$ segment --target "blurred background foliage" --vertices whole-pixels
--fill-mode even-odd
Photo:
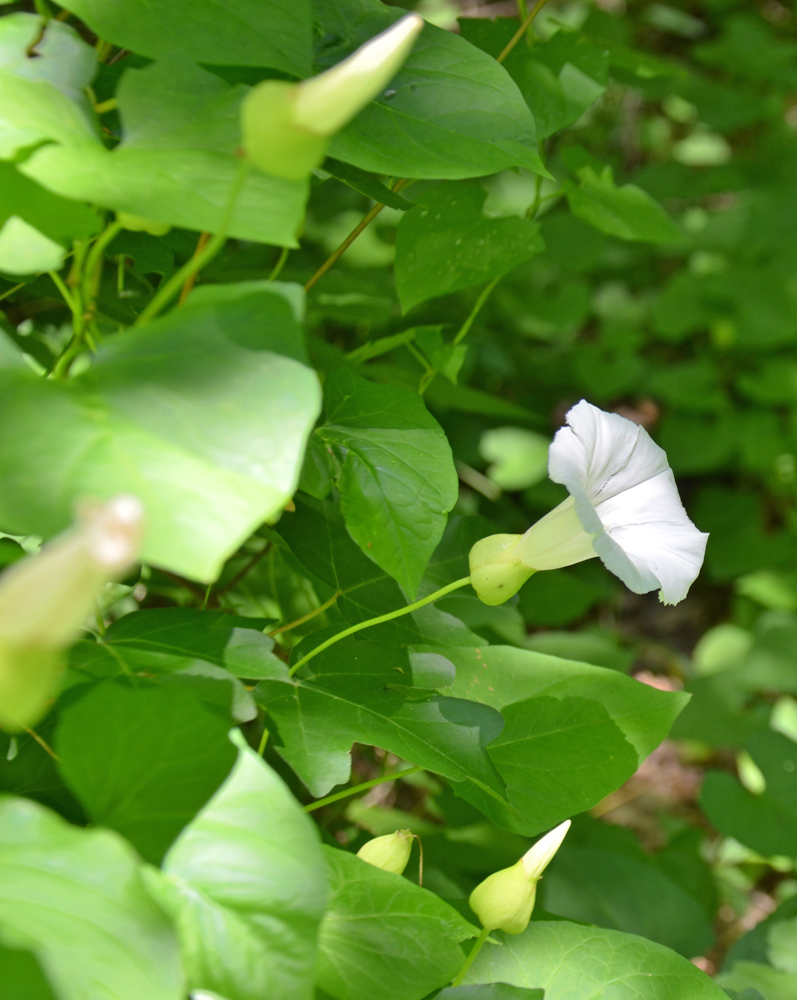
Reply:
[[[203,283],[261,279],[279,268],[281,279],[305,283],[379,198],[392,201],[308,295],[310,351],[319,367],[343,360],[375,380],[419,389],[452,443],[462,483],[457,515],[481,519],[482,531],[521,531],[565,496],[546,476],[546,448],[569,406],[582,397],[643,424],[666,449],[691,518],[711,535],[703,573],[682,605],[672,608],[629,593],[596,562],[535,576],[510,605],[490,609],[467,597],[449,597],[450,610],[485,637],[630,673],[644,683],[693,695],[671,737],[626,785],[577,821],[539,895],[543,911],[647,936],[695,960],[743,1000],[793,1000],[797,992],[797,409],[797,16],[786,2],[752,0],[551,0],[537,19],[530,49],[523,44],[505,63],[534,112],[549,180],[519,169],[464,183],[414,182],[393,196],[367,173],[331,160],[315,175],[300,249],[289,252],[233,239],[202,275]],[[407,827],[423,836],[426,885],[461,905],[480,878],[514,861],[527,842],[497,828],[427,774],[327,807],[321,815],[328,836],[355,848],[369,836]],[[259,619],[291,621],[324,600],[266,529],[228,563],[214,605]],[[197,234],[174,228],[165,237],[124,230],[109,248],[119,268],[106,268],[98,302],[104,316],[130,324],[156,284],[193,254]],[[7,299],[5,328],[26,352],[47,366],[68,337],[68,316],[45,275]],[[421,0],[423,14],[495,55],[515,30],[515,4]],[[174,603],[197,605],[197,592],[184,581],[153,570],[138,588],[121,587],[111,614]],[[423,226],[430,211],[440,238],[455,244],[468,213],[463,206],[482,205],[482,233],[452,274]],[[324,456],[310,449],[301,486],[319,497],[329,485]],[[397,762],[363,746],[355,757],[356,776],[364,781]],[[95,88],[98,101],[113,91],[119,67],[103,66]],[[540,226],[533,238],[513,225],[532,211]],[[630,190],[616,197],[625,184],[647,193],[666,209],[666,216]],[[0,561],[12,562],[22,551],[3,538]],[[292,778],[274,753],[269,762]]]

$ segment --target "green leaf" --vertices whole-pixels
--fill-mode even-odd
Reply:
[[[18,734],[12,738],[5,735],[0,735],[0,792],[27,797],[57,812],[66,819],[78,825],[83,825],[86,821],[85,814],[59,774],[56,761],[35,738],[32,731]],[[37,724],[35,734],[50,747],[54,741],[54,734],[57,718],[52,714]]]
[[[605,49],[598,48],[580,33],[561,29],[546,40],[535,40],[534,46],[516,45],[503,64],[519,88],[534,117],[538,139],[542,140],[574,123],[605,91],[608,80],[608,59]],[[486,19],[462,18],[459,23],[462,36],[496,58],[517,30],[517,21],[509,18]]]
[[[526,429],[515,427],[495,427],[484,432],[479,443],[479,449],[483,457],[492,464],[488,470],[488,477],[503,490],[517,490],[526,489],[545,479],[547,472],[548,451],[550,443],[550,438]]]
[[[797,989],[797,973],[774,969],[766,965],[749,962],[738,962],[729,973],[724,973],[718,977],[719,983],[730,991],[727,995],[743,1000],[792,1000]]]
[[[457,668],[457,676],[449,692],[461,698],[474,698],[503,712],[505,728],[489,748],[490,756],[507,784],[508,797],[515,814],[466,785],[460,792],[498,823],[530,837],[590,807],[629,778],[643,758],[663,740],[687,697],[658,691],[614,671],[505,646],[487,646],[480,649],[444,649]]]
[[[544,1000],[544,991],[537,989],[531,989],[514,986],[504,983],[489,983],[445,988],[435,995],[435,1000]]]
[[[176,922],[189,988],[215,992],[231,1000],[311,1000],[317,954],[317,933],[326,903],[326,873],[315,827],[277,775],[238,736],[239,757],[232,774],[203,811],[186,828],[165,858],[162,877],[152,872],[149,887]]]
[[[102,225],[99,213],[85,205],[56,196],[42,188],[21,174],[14,165],[0,161],[0,226],[10,217],[16,215],[51,239],[65,246],[69,246],[74,238],[86,238],[95,234]]]
[[[40,963],[30,951],[5,948],[0,942],[0,1000],[57,1000],[42,970]],[[0,929],[0,940],[2,937],[2,929]]]
[[[146,860],[157,864],[180,831],[215,792],[233,765],[235,752],[227,737],[229,726],[227,719],[203,706],[190,691],[176,687],[133,687],[113,681],[99,684],[62,708],[56,738],[60,772],[94,823],[115,829],[129,840]]]
[[[0,271],[16,275],[30,274],[41,271],[60,270],[65,256],[64,248],[16,215],[11,215],[0,229]]]
[[[748,740],[746,748],[763,775],[766,783],[765,790],[758,796],[746,791],[731,774],[708,770],[702,788],[700,804],[712,824],[722,833],[735,839],[764,856],[781,855],[797,858],[797,744],[779,733],[765,732]]]
[[[492,219],[483,215],[482,209],[487,193],[476,183],[444,184],[431,189],[419,197],[420,204],[404,214],[398,227],[396,245],[396,284],[404,313],[419,303],[499,277],[541,252],[545,247],[539,235],[539,228],[534,222],[517,218]]]
[[[285,676],[287,667],[273,652],[274,641],[262,632],[257,621],[219,611],[204,611],[188,608],[162,608],[125,615],[107,630],[102,645],[112,647],[113,655],[122,657],[127,665],[149,669],[176,670],[177,664],[208,663],[224,669],[237,678],[256,679]]]
[[[168,224],[217,233],[222,228],[231,192],[239,171],[239,105],[248,88],[229,85],[220,78],[181,57],[126,72],[118,89],[119,112],[124,126],[123,141],[112,152],[101,147],[50,146],[39,150],[21,167],[24,173],[55,193]],[[226,230],[231,237],[296,247],[296,234],[304,217],[307,183],[283,180],[250,169],[237,198]]]
[[[129,846],[117,835],[107,831],[78,829],[42,807],[22,799],[3,796],[0,800],[0,928],[6,941],[31,950],[41,961],[59,1000],[83,1000],[90,996],[106,996],[121,1000],[180,1000],[184,994],[176,943],[169,922],[145,891],[139,872],[139,863]]]
[[[138,495],[147,513],[142,559],[207,583],[216,578],[224,561],[260,523],[279,514],[296,486],[306,441],[318,411],[319,393],[316,375],[296,361],[270,352],[297,325],[281,296],[263,286],[249,305],[260,305],[257,312],[230,313],[229,325],[212,289],[164,319],[114,337],[102,346],[91,369],[65,384],[43,380],[21,369],[0,372],[0,415],[6,431],[0,443],[0,467],[6,484],[0,504],[2,526],[15,533],[50,536],[72,522],[74,501],[81,496],[109,497],[123,492]],[[23,474],[31,448],[43,457],[34,475]],[[229,297],[229,287],[219,295],[222,303]]]
[[[503,727],[499,713],[483,705],[414,689],[446,686],[451,680],[450,665],[440,656],[419,655],[367,641],[343,640],[321,654],[291,682],[261,681],[254,695],[278,729],[277,749],[316,798],[326,795],[333,786],[349,781],[351,767],[350,752],[353,742],[377,745],[415,764],[477,789],[486,798],[503,799],[503,784],[484,749]]]
[[[42,34],[40,17],[17,11],[0,19],[0,158],[13,158],[20,149],[46,139],[68,142],[87,143],[98,142],[90,107],[84,89],[90,84],[96,68],[96,55],[73,28],[53,19]],[[35,53],[29,53],[35,44]]]
[[[496,61],[458,36],[427,24],[405,63],[386,91],[331,140],[330,153],[336,158],[372,172],[390,176],[442,179],[456,179],[487,175],[512,166],[523,166],[535,172],[546,173],[539,157],[533,118],[511,76]],[[316,14],[334,41],[318,54],[319,70],[339,61],[368,39],[391,26],[405,11],[388,9],[373,0],[315,0]]]
[[[661,205],[639,187],[630,184],[619,187],[615,185],[610,168],[606,167],[600,175],[590,167],[583,167],[578,171],[579,185],[567,180],[562,182],[571,210],[575,215],[601,231],[624,240],[658,243],[683,243],[686,238],[680,229],[670,218]]]
[[[318,430],[319,437],[338,451],[342,467],[339,485],[343,512],[349,533],[363,550],[379,566],[394,577],[408,595],[415,595],[427,564],[444,531],[447,513],[455,504],[459,488],[450,448],[442,429],[426,409],[418,394],[397,386],[374,385],[344,367],[329,373],[325,383],[325,422]]]
[[[165,0],[153,7],[145,0],[129,0],[122,6],[101,0],[68,0],[66,6],[90,27],[102,39],[152,58],[169,57],[178,52],[197,62],[226,65],[268,67],[299,76],[309,75],[311,48],[311,12],[309,0]]]
[[[297,495],[296,513],[285,517],[279,523],[278,531],[302,567],[327,588],[330,595],[336,592],[340,595],[335,606],[347,623],[354,624],[396,609],[407,602],[395,581],[372,562],[352,540],[345,527],[339,506],[329,502],[323,503]],[[415,612],[379,626],[368,636],[386,644],[450,643],[457,646],[480,645],[482,640],[459,621],[431,604]],[[436,589],[454,578],[449,578],[429,588]]]
[[[320,932],[318,982],[322,989],[337,1000],[371,1000],[389,984],[390,1000],[422,1000],[429,992],[451,981],[465,958],[459,943],[475,935],[473,928],[439,897],[399,876],[379,869],[344,851],[324,847],[330,881],[330,901]]]
[[[685,959],[664,947],[633,935],[572,924],[564,921],[549,922],[532,921],[523,935],[511,936],[498,932],[494,935],[503,947],[485,946],[466,979],[471,982],[505,981],[519,986],[544,988],[545,1000],[572,1000],[576,997],[614,996],[623,1000],[663,1000],[670,997],[692,1000],[726,1000],[722,990],[705,974]]]

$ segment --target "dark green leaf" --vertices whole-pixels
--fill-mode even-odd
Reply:
[[[220,994],[230,1000],[311,1000],[317,955],[317,936],[326,901],[326,872],[315,828],[281,780],[259,756],[237,739],[239,759],[227,782],[185,830],[166,856],[162,874],[151,872],[150,889],[174,919],[180,940],[183,962],[190,987]]]
[[[108,831],[77,829],[42,807],[25,800],[4,796],[0,798],[0,927],[6,939],[13,934],[15,946],[28,947],[40,958],[59,1000],[84,1000],[92,996],[106,996],[121,1000],[181,1000],[184,994],[176,942],[169,922],[145,891],[139,871],[139,862],[128,845],[117,835]]]
[[[447,184],[434,187],[419,198],[420,204],[403,216],[398,229],[396,247],[396,284],[404,313],[424,301],[478,284],[503,275],[544,249],[537,224],[518,218],[489,219],[481,212],[487,194],[476,182],[467,184]]]
[[[235,759],[235,752],[227,737],[228,720],[204,707],[191,692],[175,686],[133,688],[115,681],[97,685],[62,709],[56,739],[60,772],[93,821],[121,832],[148,862],[159,863],[170,844],[225,779]]]
[[[304,445],[318,411],[319,393],[316,375],[296,361],[270,352],[279,342],[279,332],[252,329],[252,313],[231,313],[226,323],[228,292],[210,290],[169,317],[113,338],[102,347],[92,368],[68,384],[46,381],[25,370],[1,372],[0,413],[6,431],[0,443],[0,466],[5,481],[0,516],[6,530],[49,536],[72,522],[74,500],[84,495],[108,497],[121,493],[135,493],[145,505],[147,524],[142,559],[203,581],[214,580],[223,562],[262,521],[279,513],[295,488],[303,458]],[[264,316],[290,324],[285,336],[293,336],[295,319],[266,305]],[[41,457],[35,477],[24,473],[25,457],[33,447]],[[264,302],[272,303],[274,292],[262,286],[258,293]]]
[[[219,611],[203,611],[187,608],[166,608],[144,611],[125,616],[111,626],[105,635],[103,645],[112,645],[115,654],[121,654],[128,664],[154,669],[175,670],[175,661],[201,661],[221,667],[236,677],[250,679],[284,676],[285,668],[283,662],[273,654],[274,642],[258,628],[258,622]]]
[[[330,879],[331,897],[319,936],[320,958],[318,976],[319,985],[337,1000],[370,1000],[388,984],[390,1000],[421,1000],[430,992],[452,979],[465,958],[459,943],[475,935],[474,929],[440,898],[397,875],[383,871],[341,850],[324,848]]]
[[[197,62],[269,67],[300,76],[309,75],[311,48],[311,13],[309,0],[194,0],[163,0],[153,7],[144,0],[130,0],[121,6],[98,0],[69,0],[67,7],[88,24],[99,37],[120,46],[154,58],[183,54]]]
[[[486,798],[503,799],[503,785],[484,748],[499,734],[503,721],[496,710],[471,702],[412,689],[445,686],[453,679],[446,664],[367,641],[343,640],[313,660],[292,682],[261,681],[254,694],[278,729],[277,749],[317,798],[326,795],[335,785],[349,781],[351,763],[349,753],[354,742],[376,745],[429,770],[479,789]],[[429,678],[430,666],[438,676]],[[441,676],[438,666],[446,668]]]
[[[558,853],[541,886],[542,892],[541,903],[546,910],[572,920],[641,935],[666,946],[688,958],[705,953],[713,945],[714,935],[710,921],[697,902],[653,865],[646,856],[629,856],[607,850],[571,847],[566,843]],[[654,898],[656,906],[649,905]]]
[[[0,942],[0,1000],[57,1000],[41,968],[41,964],[30,951],[6,949]],[[0,929],[0,938],[2,938],[2,929]]]
[[[339,451],[342,465],[340,484],[343,512],[350,535],[374,562],[396,579],[409,597],[415,594],[427,564],[445,529],[446,515],[457,500],[457,479],[450,448],[443,432],[417,394],[400,387],[371,384],[344,367],[329,373],[325,385],[325,422],[318,432],[322,439]]]
[[[797,744],[779,733],[767,732],[748,740],[747,749],[764,776],[766,787],[760,795],[755,795],[743,788],[730,774],[709,770],[704,781],[701,796],[701,805],[712,824],[725,835],[732,837],[764,856],[781,855],[797,857]]]
[[[395,581],[372,562],[352,540],[346,530],[339,507],[329,502],[324,503],[297,496],[296,514],[284,516],[279,525],[279,532],[302,567],[328,588],[330,594],[336,592],[340,594],[335,606],[347,623],[354,624],[406,605],[406,599]],[[479,645],[482,640],[459,621],[431,604],[414,613],[380,625],[368,636],[386,644],[450,643],[457,646]],[[449,576],[429,589],[437,589],[455,578]],[[437,557],[433,556],[430,570]]]

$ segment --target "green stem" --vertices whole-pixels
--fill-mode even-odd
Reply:
[[[510,40],[497,58],[498,63],[502,63],[511,52],[524,35],[539,11],[544,7],[548,0],[537,0],[537,2],[524,20],[515,34]]]
[[[469,315],[454,338],[453,343],[455,345],[460,343],[468,333],[479,313],[500,279],[500,275],[491,281],[482,291],[476,301]]]
[[[288,247],[283,247],[276,263],[272,271],[267,280],[268,282],[272,282],[276,280],[281,272],[287,260],[290,251]]]
[[[490,934],[489,928],[483,928],[481,933],[477,939],[459,972],[451,984],[452,987],[459,986],[472,965],[479,952]]]
[[[422,771],[423,767],[415,766],[404,770],[382,776],[345,789],[321,799],[303,807],[305,812],[311,812],[329,804],[386,782],[401,779]]]
[[[83,271],[83,298],[87,306],[92,302],[96,296],[99,285],[101,263],[104,252],[109,243],[116,237],[123,227],[119,221],[115,220],[108,225],[95,241],[87,256]]]
[[[452,583],[413,603],[397,610],[356,624],[336,634],[314,648],[290,668],[291,677],[297,672],[299,668],[328,648],[339,641],[366,628],[395,619],[412,612],[470,583],[470,575]]]
[[[221,222],[219,230],[206,245],[202,251],[189,259],[156,293],[148,305],[139,316],[135,324],[138,325],[153,319],[180,291],[185,283],[215,257],[226,241],[228,230],[236,203],[249,169],[250,161],[242,158]]]

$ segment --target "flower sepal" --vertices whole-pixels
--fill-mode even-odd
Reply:
[[[515,534],[497,534],[481,539],[471,548],[469,559],[470,565],[471,583],[479,598],[483,603],[492,606],[500,605],[516,594],[535,571],[518,560],[516,556],[516,550],[523,536]]]

